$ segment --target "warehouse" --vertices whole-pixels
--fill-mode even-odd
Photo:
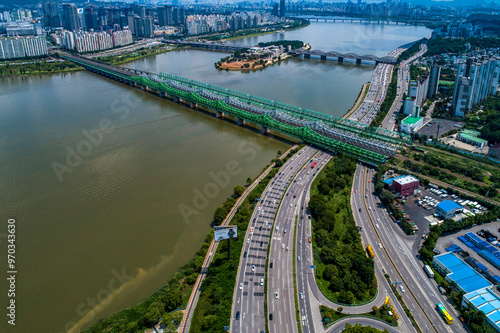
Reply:
[[[453,201],[449,200],[445,200],[438,204],[436,208],[436,213],[440,215],[441,217],[446,218],[451,218],[455,216],[457,211],[458,212],[460,211],[464,208],[458,204]]]
[[[486,321],[498,332],[500,332],[500,297],[488,288],[485,288],[463,295],[461,307],[467,307],[470,303],[474,309],[479,310],[485,313],[486,317]]]
[[[440,274],[444,276],[447,282],[455,282],[459,291],[466,293],[470,293],[484,288],[491,288],[492,284],[489,282],[481,275],[468,265],[459,257],[456,254],[449,252],[433,257],[433,265]]]
[[[408,175],[402,177],[393,179],[392,186],[392,188],[402,196],[413,195],[416,189],[417,190],[419,186],[419,184],[420,184],[418,179],[412,176]]]

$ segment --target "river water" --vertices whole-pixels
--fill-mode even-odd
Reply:
[[[159,288],[182,265],[192,258],[208,232],[213,212],[231,193],[235,185],[244,183],[247,177],[254,178],[279,151],[287,150],[289,144],[156,97],[87,72],[66,74],[7,78],[0,78],[0,201],[2,207],[0,225],[0,269],[6,273],[7,219],[14,218],[16,227],[16,326],[7,325],[5,318],[0,322],[0,332],[66,332],[84,328],[120,309],[133,305]],[[217,71],[213,64],[226,54],[221,53],[190,50],[164,54],[131,63],[125,66],[156,72],[166,72],[338,116],[342,115],[352,106],[362,85],[370,80],[373,65],[338,64],[334,61],[291,59],[261,71],[246,73]],[[421,27],[331,23],[312,23],[309,27],[293,31],[237,40],[230,43],[250,45],[277,39],[298,39],[311,43],[314,49],[346,51],[367,54],[383,55],[393,48],[430,34],[429,30]],[[0,307],[6,309],[10,298],[6,297],[9,286],[4,277],[0,282]]]

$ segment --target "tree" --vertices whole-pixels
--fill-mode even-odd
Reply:
[[[249,187],[250,184],[251,186],[252,180],[249,176],[246,181],[246,183]]]
[[[387,191],[383,191],[380,196],[380,198],[383,204],[387,206],[393,203],[394,201],[394,196],[391,192]]]
[[[237,185],[234,189],[234,194],[235,198],[238,198],[239,197],[244,193],[245,189],[242,185]]]
[[[214,213],[213,220],[216,225],[220,225],[223,221],[227,215],[227,213],[224,207],[218,207],[215,211]]]

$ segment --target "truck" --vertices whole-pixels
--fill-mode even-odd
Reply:
[[[311,169],[315,169],[314,168],[317,163],[318,162],[314,162],[311,166]]]
[[[308,237],[308,242],[311,243],[312,243],[312,237]]]
[[[424,268],[425,273],[427,274],[429,278],[434,278],[434,273],[430,267],[429,265],[425,265]]]
[[[371,246],[372,245],[367,245],[367,250],[369,254],[370,257],[373,258],[375,257],[373,250]]]

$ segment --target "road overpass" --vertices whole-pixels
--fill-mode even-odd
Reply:
[[[88,70],[126,84],[158,95],[163,98],[169,98],[176,102],[188,103],[193,108],[202,107],[215,112],[216,117],[223,118],[227,116],[233,117],[239,125],[243,125],[247,122],[260,126],[263,134],[272,130],[334,152],[347,154],[359,160],[375,165],[379,165],[385,162],[386,158],[394,156],[402,145],[411,143],[410,136],[378,128],[371,128],[367,125],[282,103],[220,87],[164,73],[158,75],[144,71],[117,67],[90,59],[71,55],[63,55],[62,57],[74,62]]]

